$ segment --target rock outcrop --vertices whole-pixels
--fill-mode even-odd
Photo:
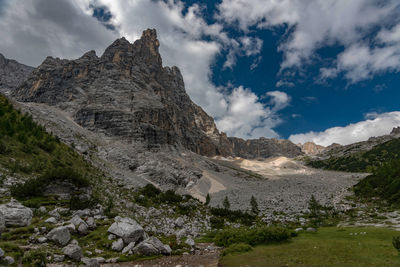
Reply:
[[[20,84],[24,82],[34,68],[17,62],[17,61],[5,58],[0,52],[0,92],[7,95],[13,92],[15,88],[17,88]]]
[[[142,38],[132,44],[124,38],[117,39],[112,45],[107,48],[101,57],[97,57],[94,51],[88,52],[76,60],[63,60],[56,58],[48,57],[13,94],[18,101],[28,102],[45,103],[59,108],[67,112],[79,125],[92,131],[103,133],[107,136],[120,138],[128,142],[143,142],[151,149],[156,149],[162,146],[169,145],[185,148],[202,155],[212,156],[217,154],[228,155],[229,151],[225,151],[220,144],[224,136],[220,134],[215,125],[213,118],[209,116],[198,106],[194,104],[186,93],[182,75],[177,67],[163,67],[161,57],[158,51],[159,45],[155,30],[149,30],[143,32]]]
[[[316,155],[322,153],[325,149],[325,147],[320,145],[318,145],[312,142],[307,142],[303,144],[299,144],[299,146],[303,152],[307,155]]]
[[[264,138],[245,140],[240,138],[232,137],[227,138],[231,144],[232,148],[232,154],[235,156],[249,159],[262,158],[266,158],[274,156],[279,156],[294,157],[304,154],[299,147],[291,142],[292,141],[282,139],[280,140],[272,138],[273,139]]]

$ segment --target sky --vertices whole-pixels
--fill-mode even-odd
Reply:
[[[38,66],[47,56],[74,59],[93,49],[99,55],[116,39],[122,36],[133,42],[140,37],[143,30],[149,28],[157,29],[164,66],[177,66],[181,69],[189,96],[209,114],[214,117],[218,129],[230,135],[247,139],[260,137],[289,139],[297,144],[309,141],[326,146],[334,143],[347,144],[389,133],[393,127],[400,126],[400,2],[396,0],[222,0],[215,1],[142,0],[0,0],[0,53],[27,65]]]

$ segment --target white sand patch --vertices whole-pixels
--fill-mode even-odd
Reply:
[[[264,176],[270,179],[279,179],[279,176],[285,175],[306,174],[312,174],[313,172],[311,169],[297,162],[292,159],[285,157],[275,157],[273,158],[269,158],[261,161],[259,160],[249,160],[245,159],[237,160],[234,162],[239,165],[241,168],[249,170]]]
[[[216,193],[220,191],[226,190],[226,188],[223,184],[219,182],[215,176],[210,173],[206,171],[204,171],[202,177],[197,183],[194,187],[189,190],[190,194],[194,197],[198,199],[203,202],[205,202],[205,197],[209,192],[209,194]]]

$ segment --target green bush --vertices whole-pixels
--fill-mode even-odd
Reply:
[[[225,224],[225,220],[222,218],[220,217],[214,216],[210,218],[210,223],[212,228],[217,229],[221,229],[223,228]]]
[[[271,227],[261,226],[263,227],[247,228],[242,228],[234,229],[232,228],[223,230],[217,233],[215,237],[215,244],[219,246],[229,247],[230,245],[238,243],[245,243],[252,246],[274,242],[278,242],[290,239],[292,235],[291,231],[285,228],[281,227]]]
[[[399,252],[400,252],[400,236],[397,236],[392,238],[392,243],[395,249]]]
[[[30,266],[39,267],[46,266],[47,262],[47,252],[43,249],[35,249],[37,250],[32,250],[26,253],[25,254],[22,259],[22,264],[23,262],[24,266]]]
[[[67,181],[80,188],[89,186],[89,180],[71,168],[57,168],[49,171],[37,178],[29,179],[24,183],[15,185],[11,187],[11,194],[15,197],[21,199],[25,198],[32,197],[42,196],[47,185],[58,180],[61,181]]]
[[[255,221],[257,217],[254,215],[247,212],[245,212],[238,210],[231,210],[224,208],[211,208],[210,211],[213,216],[216,216],[221,217],[231,222],[239,222],[243,224],[248,226],[252,225]]]
[[[242,253],[247,252],[252,250],[252,247],[249,245],[245,243],[236,243],[238,244],[233,244],[228,247],[224,249],[222,255],[225,256],[229,254]]]
[[[183,200],[182,196],[181,196],[177,194],[173,191],[171,190],[167,190],[167,191],[161,194],[160,195],[160,200],[163,202],[174,203],[178,203],[182,201]]]
[[[153,198],[158,197],[161,192],[161,190],[157,188],[152,184],[147,184],[147,185],[143,187],[140,191],[140,193],[149,198]]]

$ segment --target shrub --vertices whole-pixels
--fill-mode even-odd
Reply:
[[[143,187],[140,191],[140,193],[147,197],[152,198],[154,198],[158,196],[161,192],[161,190],[157,188],[152,184],[147,184],[147,185]]]
[[[160,200],[163,202],[174,203],[178,203],[182,201],[182,196],[181,196],[177,194],[173,191],[172,190],[168,190],[164,193],[160,194]]]
[[[11,193],[14,197],[19,198],[23,198],[41,196],[43,195],[45,187],[50,183],[59,180],[64,181],[68,181],[78,187],[85,187],[90,185],[86,177],[84,177],[79,173],[75,171],[71,168],[57,168],[49,171],[37,178],[29,179],[24,183],[15,185],[11,187]]]
[[[285,228],[281,227],[271,227],[261,226],[263,227],[247,228],[242,228],[234,229],[232,228],[223,230],[217,233],[215,237],[215,245],[227,247],[233,244],[238,243],[245,243],[252,246],[260,244],[265,244],[273,242],[278,242],[288,240],[292,235],[291,231]]]
[[[400,236],[397,236],[392,238],[392,243],[395,249],[400,253]]]
[[[230,203],[228,197],[226,196],[223,202],[223,207],[228,210],[230,209]]]
[[[239,210],[231,210],[223,208],[211,208],[210,212],[213,216],[217,216],[222,217],[231,222],[239,222],[245,225],[251,226],[250,225],[256,220],[256,216]]]
[[[222,255],[224,256],[230,254],[238,253],[242,253],[247,252],[252,250],[252,247],[249,245],[245,243],[236,243],[238,244],[233,244],[228,247],[224,249]]]
[[[212,228],[218,229],[222,229],[224,227],[225,221],[223,218],[214,216],[210,218],[210,223]]]
[[[205,205],[209,205],[209,204],[211,200],[211,198],[209,194],[207,194],[205,202]]]
[[[254,196],[252,196],[250,201],[251,211],[253,214],[257,215],[259,212],[258,204]]]

